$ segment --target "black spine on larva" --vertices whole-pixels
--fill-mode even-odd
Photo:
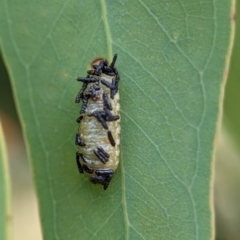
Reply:
[[[83,98],[83,96],[84,92],[87,87],[88,83],[83,83],[82,87],[76,97],[75,102],[75,103],[79,103]]]
[[[103,68],[106,64],[106,61],[105,60],[101,60],[99,64],[99,65],[96,66],[95,71],[95,75],[99,76]]]
[[[79,157],[82,155],[78,152],[76,152],[76,161],[78,168],[79,172],[82,173],[83,173],[83,169],[79,160]]]
[[[116,76],[116,77],[112,79],[112,83],[110,83],[104,79],[101,80],[101,83],[110,89],[110,95],[113,100],[115,94],[117,93],[118,89],[119,76]]]
[[[89,96],[88,95],[84,95],[82,102],[83,101],[82,107],[80,111],[80,114],[84,113],[87,107]]]
[[[80,130],[78,134],[76,134],[75,143],[79,146],[79,150],[76,154],[76,160],[79,172],[89,174],[91,183],[103,185],[103,189],[106,190],[112,178],[117,166],[118,162],[117,158],[119,149],[118,145],[119,143],[118,139],[114,139],[118,134],[120,130],[118,124],[109,122],[116,121],[121,117],[118,115],[114,115],[119,112],[118,101],[118,96],[114,100],[114,96],[118,93],[118,84],[120,79],[117,68],[115,66],[117,58],[117,54],[115,54],[110,65],[107,65],[107,61],[103,59],[98,64],[92,65],[92,69],[87,71],[88,75],[85,77],[78,77],[77,81],[82,82],[83,84],[75,99],[76,104],[82,101],[82,106],[80,111],[80,115],[76,120],[80,125]],[[90,135],[88,137],[88,131],[90,131]],[[117,130],[117,134],[113,131]],[[94,138],[94,142],[90,140]],[[111,158],[114,157],[114,162]]]
[[[111,132],[112,131],[109,131],[107,132],[109,141],[111,144],[111,145],[115,147],[116,144]]]
[[[87,73],[91,75],[95,75],[95,70],[88,70]]]
[[[94,85],[87,91],[86,95],[88,98],[93,97],[97,94],[95,93],[100,90],[100,86],[98,85]]]
[[[106,121],[115,121],[119,119],[121,117],[118,115],[112,115],[111,111],[107,108],[105,107],[104,106],[105,115],[104,116]]]
[[[94,170],[90,167],[84,164],[83,163],[82,167],[84,171],[90,174],[92,174]]]
[[[101,162],[105,164],[108,160],[110,156],[109,155],[102,147],[98,147],[97,150],[94,150],[94,154],[101,160]]]
[[[79,133],[77,133],[76,136],[75,140],[75,144],[79,146],[85,146],[85,144],[81,139]]]
[[[103,93],[103,94],[102,98],[103,96],[104,106],[105,106],[110,110],[112,110],[111,102],[110,102],[107,94],[105,93]]]
[[[104,169],[99,169],[101,170],[97,170],[95,171],[98,176],[106,176],[110,174],[113,174],[113,171],[112,170]]]
[[[85,156],[81,154],[80,156],[83,161],[83,162],[87,163],[88,161],[88,160]]]
[[[77,78],[77,81],[80,81],[84,83],[94,83],[99,81],[99,79],[98,78],[90,77],[81,77]]]
[[[117,59],[117,54],[115,54],[113,58],[112,62],[109,67],[113,69],[115,65],[115,63]]]
[[[76,120],[77,123],[80,123],[83,118],[83,116],[79,116]]]
[[[104,128],[104,129],[108,129],[108,126],[105,119],[105,113],[102,111],[94,111],[93,113],[89,114],[89,116],[93,116],[97,118],[97,120],[101,123]]]

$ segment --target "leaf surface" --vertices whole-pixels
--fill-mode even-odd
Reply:
[[[1,15],[1,42],[4,55],[9,70],[34,172],[45,239],[180,239],[209,239],[213,236],[212,225],[212,190],[211,186],[212,160],[215,134],[219,113],[219,102],[226,61],[229,57],[231,1],[154,1],[149,0],[127,1],[43,1],[39,2],[26,0],[23,4],[13,1],[2,0]],[[121,156],[120,165],[107,191],[103,191],[101,186],[92,185],[86,176],[79,176],[75,163],[75,151],[74,138],[77,131],[76,119],[79,115],[79,106],[73,103],[80,86],[75,79],[79,76],[85,76],[90,63],[95,57],[104,57],[110,61],[114,53],[118,54],[117,66],[121,77],[120,87],[121,105]]]

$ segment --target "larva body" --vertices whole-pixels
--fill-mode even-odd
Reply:
[[[75,102],[83,102],[80,112],[80,117],[76,120],[79,124],[79,131],[76,136],[76,143],[79,147],[76,157],[78,168],[80,173],[84,172],[89,175],[91,182],[95,183],[102,184],[105,190],[106,190],[117,168],[119,161],[120,128],[120,120],[119,111],[120,107],[119,102],[118,83],[120,79],[117,69],[114,67],[117,56],[115,53],[112,63],[108,66],[106,60],[101,60],[98,65],[93,65],[94,70],[88,70],[88,77],[80,77],[76,80],[83,82],[83,85],[76,98]]]

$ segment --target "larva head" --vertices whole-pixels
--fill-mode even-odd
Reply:
[[[108,65],[108,61],[104,58],[103,57],[99,57],[94,59],[93,59],[91,63],[90,64],[91,69],[95,69],[97,65],[98,66],[102,60],[103,62],[104,60],[104,64],[105,66]]]

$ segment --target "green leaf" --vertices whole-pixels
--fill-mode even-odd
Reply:
[[[239,54],[240,50],[240,17],[236,18],[236,32],[233,50],[233,53],[231,57],[231,65],[229,71],[229,75],[226,87],[224,102],[224,124],[234,137],[237,142],[238,146],[240,143],[240,113],[239,108],[240,96],[239,92],[240,86],[240,70],[239,66],[240,56]],[[240,13],[240,5],[238,1],[236,12]]]
[[[9,185],[10,185],[8,168],[7,163],[7,151],[5,145],[3,133],[1,123],[0,124],[0,238],[1,240],[5,240],[10,239],[10,196],[10,190]]]
[[[219,116],[219,103],[225,67],[229,60],[231,36],[230,18],[231,8],[231,1],[224,0],[199,2],[185,1],[103,1],[25,1],[23,6],[21,2],[2,0],[1,11],[1,38],[2,50],[11,76],[13,88],[34,172],[45,239],[187,239],[209,239],[213,237],[212,167],[215,133]],[[103,191],[101,186],[91,184],[86,176],[79,176],[75,163],[75,154],[74,137],[78,127],[75,120],[79,115],[79,106],[73,103],[80,86],[76,81],[76,77],[85,75],[91,61],[98,56],[110,59],[114,53],[118,53],[117,67],[121,76],[120,88],[121,102],[121,136],[122,140],[120,165],[107,191]]]

